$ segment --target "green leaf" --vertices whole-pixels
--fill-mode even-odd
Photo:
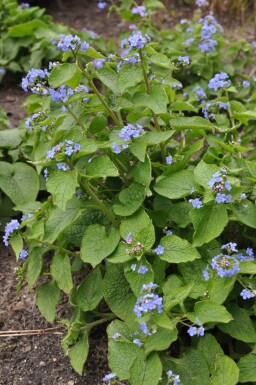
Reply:
[[[197,112],[197,109],[191,104],[187,102],[175,102],[171,104],[171,110],[176,111],[190,111]]]
[[[125,64],[125,65],[121,67],[120,71],[117,77],[117,85],[119,89],[121,94],[128,88],[134,86],[143,80],[143,74],[142,69],[140,65],[139,66],[131,64]]]
[[[164,248],[164,252],[160,255],[160,259],[164,260],[170,263],[178,263],[192,261],[195,259],[200,258],[200,255],[196,249],[186,240],[182,239],[177,236],[172,234],[166,236],[161,239],[160,243]]]
[[[248,111],[238,112],[234,112],[233,114],[234,118],[238,119],[239,120],[243,123],[248,124],[248,121],[251,119],[256,120],[256,111],[254,110],[246,110]]]
[[[256,354],[254,353],[249,353],[241,358],[238,363],[238,365],[240,372],[239,376],[239,380],[241,383],[250,382],[255,382],[256,380],[256,369],[255,371],[256,365]]]
[[[8,33],[10,37],[16,38],[20,38],[25,36],[29,36],[33,35],[33,32],[38,29],[41,28],[46,28],[48,27],[46,23],[45,24],[42,20],[36,19],[23,23],[19,24],[16,24],[10,27]]]
[[[44,240],[50,243],[54,242],[57,237],[61,234],[63,230],[72,224],[81,214],[80,206],[80,202],[76,197],[67,203],[65,212],[58,208],[54,208],[50,210],[49,216],[45,223],[45,238]]]
[[[162,196],[166,197],[170,199],[178,199],[190,195],[194,184],[193,170],[183,170],[165,177],[162,177],[158,179],[154,188],[156,192]]]
[[[191,204],[188,202],[180,202],[172,205],[170,212],[169,210],[168,218],[175,222],[179,227],[184,228],[188,226],[191,222],[191,219],[189,214],[191,210]]]
[[[158,385],[162,372],[162,365],[158,355],[155,351],[146,358],[143,357],[143,355],[139,355],[135,360],[130,369],[130,381],[131,385]]]
[[[129,187],[128,187],[121,191],[121,192],[118,196],[119,202],[113,204],[113,210],[115,214],[122,216],[127,216],[131,215],[140,208],[145,198],[146,189],[145,188],[142,184],[133,182]]]
[[[109,234],[106,234],[106,230],[104,226],[97,224],[93,224],[88,226],[84,234],[82,241],[81,250],[81,254],[80,256],[83,261],[89,263],[94,267],[113,252],[117,246],[120,238],[119,232],[116,228],[111,228]]]
[[[203,272],[207,265],[205,261],[201,259],[199,259],[192,262],[189,262],[181,264],[179,266],[180,271],[186,282],[188,284],[192,282],[194,283],[194,285],[190,293],[189,297],[196,299],[197,298],[202,297],[207,289],[207,283],[204,279],[203,274]]]
[[[224,277],[220,279],[210,279],[206,284],[208,295],[208,299],[219,304],[222,304],[226,299],[233,288],[236,280],[235,276],[231,277]]]
[[[103,296],[102,284],[102,280],[101,273],[99,267],[96,267],[91,273],[90,275],[85,278],[79,287],[77,291],[76,298],[76,305],[83,311],[87,311],[95,309],[95,308],[101,300]]]
[[[39,277],[40,276],[43,265],[43,256],[45,252],[44,248],[38,246],[34,248],[33,248],[31,252],[29,252],[27,277],[29,289],[31,290],[33,286]]]
[[[136,269],[137,270],[133,271],[130,266],[134,264],[134,260],[130,262],[127,263],[124,268],[125,277],[129,283],[132,290],[138,298],[141,294],[142,285],[147,284],[154,281],[154,274],[152,270],[151,266],[143,256],[139,263],[136,263]],[[143,274],[138,273],[138,270],[140,266],[144,266],[148,268],[147,272]]]
[[[208,366],[203,354],[198,350],[194,349],[190,349],[183,354],[181,359],[175,359],[171,358],[166,360],[165,371],[170,370],[170,369],[176,374],[180,374],[181,384],[184,385],[210,385],[210,381],[209,372]]]
[[[9,241],[10,244],[15,254],[17,260],[19,259],[19,255],[21,251],[23,248],[23,240],[20,234],[16,233],[12,235]]]
[[[215,369],[211,377],[211,385],[218,385],[222,384],[229,385],[235,385],[238,383],[239,377],[239,369],[234,361],[229,357],[225,355],[217,355],[215,361]]]
[[[134,258],[133,255],[131,255],[126,251],[129,250],[133,247],[128,247],[130,246],[126,244],[128,243],[120,242],[116,249],[115,250],[107,259],[110,263],[115,263],[113,264],[120,263],[124,263]]]
[[[146,151],[147,147],[145,142],[143,141],[142,137],[139,137],[132,141],[132,143],[130,143],[129,148],[130,152],[142,162],[144,162],[145,158]]]
[[[107,328],[108,340],[108,357],[109,365],[112,371],[117,374],[117,375],[120,380],[124,380],[129,378],[129,371],[131,366],[135,360],[139,356],[144,356],[141,348],[137,345],[132,342],[133,335],[131,333],[128,326],[124,323],[118,320],[114,320]],[[113,339],[113,334],[118,333],[122,336],[117,339]]]
[[[0,162],[0,187],[9,198],[17,205],[21,205],[25,203],[31,202],[35,200],[37,196],[39,189],[39,179],[37,174],[35,170],[30,166],[24,163],[19,162],[12,164],[5,162]]]
[[[205,334],[203,337],[198,339],[197,349],[201,352],[202,352],[209,368],[209,370],[211,374],[214,372],[215,368],[215,361],[218,356],[224,355],[224,353],[220,345],[212,334]]]
[[[165,55],[161,53],[155,53],[157,54],[150,55],[149,60],[153,63],[161,67],[169,69],[169,70],[174,69],[175,69],[175,67],[172,63],[170,59]]]
[[[40,285],[41,286],[37,289],[36,298],[36,303],[39,309],[48,322],[53,322],[55,318],[56,307],[59,300],[60,292],[60,290],[56,284],[57,283],[53,280],[48,282],[47,282]]]
[[[95,117],[94,117],[91,122],[89,127],[89,131],[93,134],[96,134],[102,131],[107,125],[107,119],[104,115],[100,115]]]
[[[232,314],[233,320],[227,325],[220,324],[218,326],[220,330],[234,338],[247,343],[256,343],[256,338],[255,323],[253,323],[248,314],[247,311],[239,307],[233,303],[229,303],[227,306],[228,311]]]
[[[242,202],[238,203],[232,205],[232,211],[236,219],[242,223],[252,228],[256,229],[256,205],[250,201],[248,200],[243,200]]]
[[[215,129],[215,126],[209,121],[201,117],[196,116],[194,117],[180,117],[174,118],[170,120],[170,126],[175,129],[175,130],[180,131],[187,129],[198,129],[209,130],[211,131]]]
[[[105,66],[100,69],[97,72],[98,77],[102,82],[104,84],[109,88],[116,94],[119,94],[119,88],[117,82],[117,80],[118,76],[114,70],[108,67]]]
[[[147,132],[145,133],[140,137],[142,141],[143,141],[148,145],[155,145],[166,141],[172,137],[175,133],[175,131],[173,130],[167,130],[169,131],[161,132]]]
[[[69,293],[73,287],[73,283],[72,279],[71,270],[70,260],[68,255],[64,253],[58,252],[56,252],[53,258],[51,265],[51,274],[52,276],[55,280],[56,281],[59,288],[66,293]]]
[[[256,264],[254,262],[250,261],[243,261],[245,262],[240,262],[240,274],[256,274]]]
[[[20,144],[22,140],[21,135],[21,130],[17,128],[11,128],[13,129],[0,130],[0,148],[6,148],[8,149],[15,148]]]
[[[208,300],[204,300],[206,301],[200,301],[195,303],[194,309],[194,313],[188,313],[187,315],[190,320],[195,323],[197,322],[197,317],[201,324],[203,324],[208,322],[221,323],[229,323],[230,326],[230,322],[232,319],[232,315],[228,312],[224,306]]]
[[[92,58],[100,59],[102,59],[100,58],[105,59],[105,56],[100,53],[101,52],[96,51],[93,47],[89,47],[86,51],[85,53],[81,53],[84,55]]]
[[[146,249],[150,249],[153,245],[155,241],[155,233],[154,226],[152,222],[148,216],[142,208],[135,213],[131,216],[125,219],[121,222],[120,229],[120,234],[124,240],[130,233],[134,243],[141,242]]]
[[[198,164],[194,170],[194,176],[195,180],[197,183],[205,188],[209,188],[208,183],[212,177],[215,172],[219,171],[219,167],[214,164],[208,164],[201,160]]]
[[[50,174],[49,178],[46,184],[47,185],[47,189],[52,195],[54,205],[58,207],[63,210],[65,210],[67,202],[75,195],[76,189],[79,185],[77,179],[77,174],[76,170],[71,170],[73,171],[69,171],[61,172],[57,171]]]
[[[178,304],[182,303],[188,296],[189,295],[191,290],[194,285],[195,284],[191,283],[188,285],[173,289],[166,292],[165,291],[164,300],[164,309],[167,311],[171,310],[170,309]]]
[[[134,321],[135,317],[133,310],[136,300],[135,295],[131,292],[129,284],[125,278],[123,270],[123,266],[116,265],[108,265],[106,273],[103,282],[103,289],[104,297],[108,305],[113,313],[118,317],[126,321]]]
[[[203,205],[200,209],[192,209],[190,214],[195,231],[193,238],[193,245],[197,247],[209,242],[214,239],[218,237],[222,232],[228,222],[228,217],[226,209],[224,204],[219,204],[214,201],[209,201]]]
[[[53,67],[53,69],[52,69],[48,80],[51,87],[56,88],[61,86],[62,85],[67,85],[73,88],[75,88],[79,85],[81,76],[81,73],[75,64],[71,63],[64,63]]]
[[[178,332],[177,328],[173,326],[173,328],[164,328],[160,326],[157,326],[157,330],[156,333],[152,333],[145,341],[144,346],[145,354],[147,355],[152,352],[155,351],[163,351],[167,349],[171,346],[172,342],[176,341],[178,337]]]
[[[75,346],[68,350],[68,355],[70,359],[70,362],[75,371],[81,375],[82,375],[84,365],[87,359],[88,354],[89,350],[89,346],[88,335],[86,331],[83,331],[82,335],[81,336]]]
[[[138,162],[135,167],[131,170],[131,177],[132,175],[134,181],[142,184],[147,187],[150,185],[152,176],[151,173],[151,163],[148,155],[146,155],[145,160],[144,158],[143,162]]]
[[[166,113],[167,111],[168,97],[165,91],[165,86],[161,84],[155,84],[151,86],[150,95],[146,94],[147,93],[138,92],[133,95],[133,103],[138,106],[142,106],[150,108],[155,114]]]
[[[114,163],[111,161],[107,155],[101,155],[94,158],[93,158],[91,162],[87,164],[86,169],[86,176],[90,178],[95,178],[108,177],[112,176],[113,177],[120,175],[119,174],[118,170]]]

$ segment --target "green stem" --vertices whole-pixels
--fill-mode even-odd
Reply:
[[[105,100],[101,94],[98,90],[90,76],[87,72],[83,67],[81,63],[78,62],[77,64],[79,68],[83,74],[86,78],[89,84],[101,102],[109,113],[115,123],[115,124],[119,125],[122,124],[110,108]]]
[[[108,218],[115,228],[118,228],[118,223],[116,219],[113,214],[107,207],[98,197],[93,190],[89,184],[89,183],[84,182],[86,183],[82,183],[82,185],[85,190],[98,205],[101,210]]]
[[[85,330],[89,331],[94,327],[103,323],[108,322],[116,318],[116,317],[112,312],[112,314],[108,316],[95,321],[81,328],[81,330],[82,330],[86,329]]]
[[[75,251],[71,251],[66,249],[52,244],[45,241],[43,241],[36,239],[29,239],[30,242],[33,241],[42,245],[49,247],[51,249],[65,253],[71,256],[74,256],[79,257],[80,253]]]
[[[65,107],[75,120],[86,133],[86,128],[82,122],[79,118],[69,106],[63,104]]]

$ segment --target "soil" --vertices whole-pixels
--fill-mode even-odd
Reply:
[[[107,364],[107,339],[103,329],[95,329],[90,338],[90,352],[82,378],[71,367],[68,358],[63,355],[60,344],[64,330],[59,324],[49,324],[43,317],[35,305],[35,291],[29,292],[25,284],[22,289],[21,295],[17,297],[16,292],[17,279],[14,271],[17,266],[15,258],[10,249],[3,248],[0,252],[0,385],[95,385],[102,384],[102,378],[110,371]],[[116,38],[119,34],[122,27],[117,16],[113,15],[107,16],[105,12],[98,9],[96,0],[61,0],[48,2],[47,13],[52,15],[54,20],[70,26],[79,30],[85,27],[94,31],[106,38]],[[7,113],[12,125],[16,127],[25,115],[25,109],[21,107],[27,96],[21,89],[17,88],[18,79],[11,77],[6,79],[0,88],[0,104]],[[176,19],[189,17],[192,9],[188,7],[181,7],[172,14],[172,18],[167,18],[166,22],[170,27]],[[39,330],[37,335],[5,336],[16,330]],[[236,18],[230,26],[230,20],[222,19],[224,25],[229,25],[229,31],[234,31],[234,23],[238,35],[241,36]],[[59,312],[68,312],[68,304],[64,297]],[[246,38],[253,39],[252,28],[247,27]],[[40,2],[36,1],[40,5],[45,7],[45,2]],[[47,333],[42,331],[51,328]]]

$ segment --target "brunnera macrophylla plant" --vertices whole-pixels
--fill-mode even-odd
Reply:
[[[24,158],[36,168],[41,197],[13,207],[24,214],[20,219],[12,219],[5,227],[4,244],[11,246],[22,263],[18,271],[21,284],[26,277],[29,289],[41,278],[36,297],[38,307],[48,321],[53,322],[55,318],[67,327],[62,346],[75,370],[81,374],[89,352],[88,336],[92,328],[103,323],[107,324],[109,365],[111,370],[103,379],[104,384],[114,384],[127,379],[131,385],[202,384],[235,384],[256,380],[254,371],[247,368],[255,366],[254,346],[256,342],[255,321],[256,266],[254,260],[256,218],[255,195],[255,150],[253,146],[255,111],[255,84],[252,78],[233,69],[225,70],[230,57],[222,57],[213,43],[213,50],[203,50],[204,64],[201,55],[202,49],[197,46],[194,57],[182,43],[178,51],[169,50],[162,32],[143,32],[136,30],[122,39],[121,48],[105,56],[76,35],[61,36],[57,44],[63,53],[62,61],[50,63],[47,69],[31,69],[22,81],[23,90],[32,93],[27,102],[30,115],[25,120],[23,138],[20,150]],[[59,320],[56,311],[61,292],[66,293],[73,308],[70,318]],[[219,63],[218,72],[203,71],[212,61]],[[176,29],[165,36],[176,36]],[[212,36],[216,24],[210,26]],[[200,20],[198,30],[203,31]]]

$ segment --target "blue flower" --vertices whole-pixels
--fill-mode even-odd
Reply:
[[[115,143],[113,143],[112,148],[114,153],[118,154],[121,153],[121,149],[119,145]]]
[[[197,86],[191,91],[195,93],[199,100],[200,101],[205,100],[207,98],[206,94],[202,88],[203,87]]]
[[[73,51],[77,49],[81,42],[80,38],[76,35],[75,36],[71,35],[60,35],[60,39],[57,45],[57,47],[61,49],[64,52],[68,51],[69,49],[73,50]]]
[[[134,271],[136,270],[137,266],[136,264],[132,264],[131,266],[131,270]]]
[[[3,241],[6,247],[7,246],[9,245],[8,239],[13,232],[19,228],[20,224],[18,221],[18,220],[13,219],[8,223],[6,224],[5,229],[5,233],[3,237]]]
[[[150,314],[153,310],[157,309],[158,313],[162,313],[163,311],[163,307],[162,298],[158,296],[159,295],[152,293],[148,293],[150,294],[146,294],[143,296],[138,298],[134,307],[134,312],[137,317],[141,317],[145,314],[150,312]]]
[[[112,336],[113,340],[114,338],[115,340],[120,338],[121,336],[121,334],[117,332],[118,333],[116,333]]]
[[[249,88],[250,86],[250,82],[248,80],[244,80],[242,83],[242,84],[245,88]]]
[[[171,155],[170,155],[166,157],[166,163],[169,164],[173,164],[174,163],[173,159]]]
[[[190,63],[190,57],[188,56],[179,56],[178,59],[179,62],[184,65],[189,65]]]
[[[27,250],[23,249],[20,251],[19,258],[20,259],[23,261],[25,261],[25,260],[28,255],[28,254]]]
[[[146,7],[142,5],[142,6],[133,7],[131,10],[132,13],[135,14],[140,15],[138,16],[145,17],[147,15],[146,8]]]
[[[217,274],[221,277],[230,277],[236,274],[240,271],[239,265],[239,261],[233,256],[226,255],[222,254],[219,254],[212,259],[211,265],[214,270],[216,270]]]
[[[199,209],[202,205],[202,203],[199,198],[194,198],[196,199],[190,199],[189,202],[190,203],[192,204],[193,208],[195,208]]]
[[[99,9],[104,9],[106,7],[107,3],[103,1],[98,2],[98,5],[97,5]]]
[[[180,379],[179,375],[174,374],[171,370],[167,371],[166,373],[168,377],[168,384],[178,385],[180,383]]]
[[[164,247],[160,245],[158,245],[154,251],[156,253],[154,254],[161,255],[164,253]]]
[[[207,281],[208,281],[210,277],[209,278],[209,274],[208,270],[209,266],[207,266],[205,270],[203,272],[203,276],[206,282]]]
[[[251,297],[251,291],[247,289],[243,289],[241,293],[240,294],[244,300],[252,298]]]
[[[209,81],[208,86],[209,89],[213,89],[215,91],[221,90],[230,86],[231,85],[231,81],[229,79],[227,74],[223,72],[219,73],[218,73]]]
[[[114,379],[118,376],[114,373],[110,373],[110,374],[105,375],[103,379],[102,380],[103,382],[107,382],[106,385],[110,385],[114,382],[110,381]]]
[[[227,251],[238,252],[237,248],[235,247],[237,247],[237,243],[229,242],[230,243],[221,246],[221,249],[226,249]]]
[[[144,274],[148,272],[148,270],[147,266],[140,266],[138,270],[138,274]]]
[[[133,342],[134,343],[140,347],[144,346],[143,345],[143,343],[138,339],[134,339]]]
[[[151,334],[148,329],[146,322],[142,322],[141,324],[140,322],[140,328],[145,335],[150,336]]]

